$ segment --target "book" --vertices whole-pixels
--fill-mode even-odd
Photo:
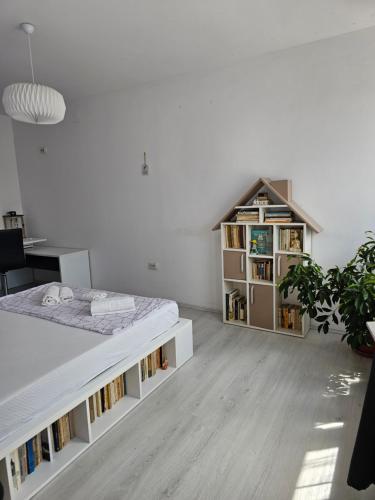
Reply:
[[[52,424],[52,432],[54,447],[54,449],[57,453],[60,449],[59,431],[58,429],[58,423],[57,421]]]
[[[26,442],[27,463],[27,473],[30,474],[35,470],[35,460],[33,446],[33,439],[31,439]]]
[[[42,461],[42,448],[41,437],[41,433],[40,433],[36,435],[33,440],[35,445],[34,450],[35,460],[35,464],[36,468]]]
[[[19,456],[18,449],[11,452],[10,457],[10,463],[12,478],[13,485],[16,490],[18,490],[21,485],[21,469]]]
[[[96,403],[96,407],[97,417],[100,417],[102,414],[102,408],[101,393],[102,392],[98,391],[95,393]]]
[[[90,397],[89,398],[89,407],[90,419],[90,423],[93,423],[95,420],[95,412],[96,414],[94,407],[94,397],[92,396]]]
[[[48,461],[52,460],[51,459],[49,444],[48,433],[47,429],[44,429],[41,433],[41,441],[42,455],[42,459]]]
[[[26,444],[24,444],[18,448],[19,459],[21,476],[21,482],[25,482],[24,481],[28,473],[27,462],[27,455]]]
[[[100,389],[101,397],[101,402],[102,406],[101,408],[103,414],[106,410],[106,395],[105,397],[106,392],[104,387]]]

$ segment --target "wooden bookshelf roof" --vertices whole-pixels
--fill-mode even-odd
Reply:
[[[315,220],[308,215],[292,199],[292,185],[290,180],[281,180],[273,181],[268,178],[259,178],[249,189],[233,206],[224,216],[211,230],[219,230],[222,222],[228,222],[232,219],[236,212],[236,206],[244,206],[261,188],[266,188],[278,198],[282,203],[286,205],[304,222],[313,230],[318,233],[322,231],[323,229]]]

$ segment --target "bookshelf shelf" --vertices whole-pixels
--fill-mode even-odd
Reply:
[[[298,337],[302,337],[303,335],[303,331],[301,330],[297,330],[282,328],[278,327],[276,331],[276,333],[280,333],[291,336]]]
[[[300,255],[311,254],[313,233],[318,233],[323,229],[295,204],[291,195],[292,188],[291,181],[273,181],[261,177],[212,229],[221,229],[223,301],[223,321],[227,324],[242,326],[303,338],[310,328],[310,321],[306,314],[300,317],[300,306],[296,298],[289,296],[285,299],[281,296],[277,285],[288,271],[289,266],[301,262]],[[241,241],[241,249],[228,249],[228,235],[241,231],[245,236],[245,242]],[[238,319],[238,312],[244,301],[246,305],[246,320]],[[267,200],[269,204],[254,205],[254,199]],[[242,256],[245,249],[246,258],[244,263]],[[241,219],[250,219],[259,217],[259,221]],[[280,325],[293,327],[295,328],[284,328]],[[239,225],[241,229],[232,229]],[[279,314],[283,314],[281,323]]]
[[[62,401],[58,407],[46,408],[45,412],[36,420],[28,423],[14,435],[3,442],[0,451],[0,480],[4,487],[4,500],[27,500],[32,497],[57,475],[125,416],[193,356],[192,322],[181,317],[178,323],[154,340],[145,345],[143,350],[125,359],[114,367],[104,372],[74,394],[72,399]],[[14,450],[24,449],[24,444],[47,429],[47,437],[43,443],[48,443],[51,461],[43,460],[31,473],[26,475],[25,480],[16,489],[12,471],[11,462]],[[90,413],[90,399],[105,387],[118,381],[125,372],[125,395],[120,385],[113,385],[116,402],[99,417],[95,415],[94,422]],[[141,364],[145,357],[154,356],[155,364],[152,364],[153,369],[162,358],[157,359],[156,352],[160,352],[164,361],[168,360],[169,366],[166,370],[156,369],[155,374],[141,383]],[[61,445],[56,429],[61,430],[65,445]],[[55,443],[62,447],[59,451],[55,451]]]
[[[235,209],[243,209],[241,210],[248,209],[252,209],[256,208],[257,209],[262,208],[260,209],[279,208],[287,208],[288,206],[289,205],[279,204],[271,204],[269,205],[243,205],[235,206]]]
[[[165,370],[157,369],[156,374],[150,378],[149,378],[142,382],[142,396],[144,397],[148,395],[173,374],[176,368],[172,367],[169,367]]]
[[[224,250],[225,250],[233,252],[246,252],[246,249],[244,248],[235,248],[225,247]]]
[[[265,280],[264,280],[251,279],[247,282],[251,284],[256,284],[270,286],[274,286],[274,285],[273,281]]]
[[[14,491],[12,498],[15,500],[24,500],[25,498],[29,498],[41,489],[46,483],[48,481],[52,479],[75,459],[79,455],[88,448],[89,444],[79,438],[73,438],[62,450],[54,454],[52,462],[44,461],[36,468],[34,472],[27,476],[25,480],[21,485],[19,489]]]
[[[246,327],[248,327],[247,322],[242,320],[224,320],[224,323],[231,325]]]
[[[274,255],[258,254],[254,254],[250,253],[248,256],[249,258],[258,259],[273,259],[274,257]]]
[[[279,254],[286,255],[298,256],[301,256],[304,252],[289,251],[277,250],[278,255]]]
[[[117,402],[110,410],[108,410],[99,417],[98,417],[91,424],[92,439],[95,440],[102,436],[104,434],[113,426],[118,422],[139,403],[139,399],[134,397],[125,395],[125,397]]]

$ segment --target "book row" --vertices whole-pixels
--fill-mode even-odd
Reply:
[[[228,321],[236,320],[247,321],[247,315],[246,298],[240,295],[239,289],[234,289],[229,291],[225,294],[226,304],[225,303],[226,319]]]
[[[71,411],[66,414],[53,423],[51,427],[52,433],[53,443],[55,452],[58,452],[63,449],[66,444],[75,436],[73,415],[73,411]]]
[[[246,226],[226,225],[225,228],[225,232],[226,248],[244,249],[246,241]]]
[[[13,485],[16,490],[18,490],[29,474],[33,473],[36,468],[45,460],[50,461],[50,456],[48,436],[48,431],[45,429],[10,454],[10,462]]]
[[[157,369],[163,369],[163,370],[168,368],[168,361],[165,357],[163,353],[163,347],[160,347],[146,357],[142,359],[140,364],[141,370],[141,378],[142,382],[152,377],[156,374]]]
[[[280,228],[279,239],[280,237],[279,243],[279,247],[281,251],[285,251],[302,252],[303,246],[303,228]]]
[[[252,263],[252,279],[257,280],[261,280],[272,281],[273,279],[273,262],[270,260],[254,260]]]
[[[281,328],[289,329],[295,331],[302,331],[302,317],[300,313],[302,308],[298,305],[293,305],[283,304],[278,307],[278,323]]]
[[[277,212],[273,211],[274,212],[269,212],[265,213],[265,217],[264,219],[266,223],[289,223],[293,221],[293,216],[292,212],[288,211],[281,211]]]
[[[107,384],[89,398],[89,405],[90,421],[91,423],[95,422],[96,418],[102,416],[102,414],[109,410],[120,400],[126,395],[126,373],[123,373]]]
[[[242,210],[243,211],[238,211],[236,215],[236,222],[259,222],[259,213],[258,211],[254,211]]]

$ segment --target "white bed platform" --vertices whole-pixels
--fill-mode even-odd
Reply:
[[[166,380],[180,367],[193,356],[192,321],[187,319],[179,318],[179,322],[160,335],[144,344],[142,350],[137,349],[135,354],[127,357],[88,382],[84,387],[72,392],[69,397],[62,398],[59,402],[49,406],[35,418],[27,422],[0,442],[0,480],[3,484],[5,492],[5,500],[29,499],[42,488],[99,438]],[[32,474],[28,475],[18,490],[14,488],[11,471],[10,453],[44,429],[48,429],[51,461],[43,461]],[[108,383],[126,371],[127,393],[111,410],[104,413],[101,417],[90,423],[90,419],[88,398]],[[52,423],[73,409],[74,424],[76,437],[71,440],[60,452],[55,453],[51,428]],[[156,375],[141,382],[140,360],[162,345],[170,366],[165,370],[158,369]],[[86,332],[89,338],[91,334]]]

